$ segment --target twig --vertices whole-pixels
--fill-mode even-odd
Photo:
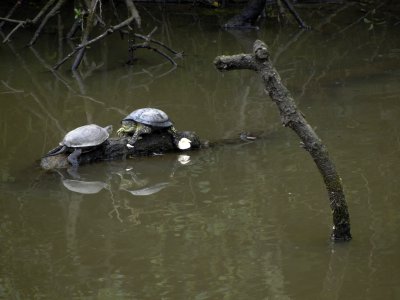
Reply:
[[[81,42],[82,44],[86,43],[89,37],[89,36],[94,24],[94,19],[95,15],[96,7],[99,2],[99,0],[92,0],[90,7],[88,7],[89,14],[87,18],[86,25],[85,29],[83,33]],[[86,47],[82,47],[76,57],[71,69],[74,71],[78,68],[85,52]]]
[[[67,34],[66,37],[67,39],[71,39],[75,34],[79,28],[80,28],[81,24],[82,23],[80,18],[77,18],[71,27],[71,28]]]
[[[384,5],[384,3],[381,3],[373,9],[367,12],[362,16],[358,19],[344,28],[339,31],[339,32],[334,35],[335,37],[338,34],[340,34],[347,30],[358,23],[364,20],[368,15],[372,14]]]
[[[13,23],[18,23],[16,24],[22,23],[27,21],[25,19],[25,21],[13,19],[11,19],[7,17],[0,17],[0,20],[4,21],[2,23],[6,22]]]
[[[56,0],[49,0],[46,4],[36,16],[32,21],[32,23],[36,24],[41,18],[43,15],[48,9],[48,8],[54,4]]]
[[[116,6],[114,2],[114,0],[110,0],[110,4],[112,8],[114,16],[119,24],[121,21],[121,19],[118,13]],[[120,31],[119,30],[121,39],[123,39],[123,33],[124,32]]]
[[[161,50],[158,49],[149,45],[152,41],[151,37],[157,29],[157,27],[154,27],[152,31],[147,35],[145,36],[141,35],[139,36],[135,34],[135,37],[139,37],[145,41],[141,44],[136,44],[131,46],[130,49],[131,53],[137,49],[148,49],[153,51],[159,54],[165,58],[169,61],[175,66],[177,66],[177,64],[171,57]],[[155,43],[161,45],[165,48],[169,50],[174,54],[178,54],[177,52],[166,46],[160,42]]]
[[[2,92],[2,94],[7,93],[21,93],[25,91],[23,90],[18,90],[13,88],[7,83],[3,80],[1,80],[2,84],[8,89],[10,90],[7,92]]]
[[[16,1],[15,5],[12,7],[6,16],[5,19],[10,18],[14,12],[17,8],[18,8],[19,4],[20,6],[22,1],[18,0],[20,1]],[[0,29],[1,29],[5,22],[5,20],[2,20],[4,21],[0,23]]]
[[[132,16],[136,23],[139,28],[141,27],[141,19],[137,10],[132,0],[125,0],[127,8],[128,8]],[[128,25],[130,23],[129,21]]]
[[[149,41],[160,46],[161,46],[174,54],[179,55],[180,53],[167,46],[161,42],[160,41],[149,38],[148,37],[148,41]],[[147,37],[143,35],[135,33],[135,37],[140,38],[144,40],[147,40]]]
[[[109,28],[104,32],[95,38],[79,45],[70,53],[60,61],[56,63],[53,67],[53,69],[57,69],[80,50],[83,48],[88,46],[104,38],[110,34],[114,33],[117,30],[119,30],[124,27],[129,25],[133,20],[140,26],[141,21],[135,6],[131,0],[126,0],[126,4],[130,11],[130,17],[118,24]]]
[[[49,8],[49,7],[53,5],[57,0],[49,0],[46,4],[40,11],[32,21],[33,24],[35,24],[41,19],[44,14]]]
[[[50,71],[56,79],[60,81],[68,90],[75,94],[77,94],[77,93],[61,75],[50,67],[44,60],[36,50],[34,47],[30,47],[29,49],[31,50],[34,55],[44,67],[46,69]]]
[[[35,32],[31,40],[28,44],[28,46],[32,46],[37,40],[44,27],[50,18],[57,14],[59,10],[66,0],[58,0],[58,1],[55,6],[51,9],[43,19],[41,23]],[[52,0],[51,0],[45,5],[47,6],[48,4],[48,7],[55,2]],[[38,15],[35,19],[39,20],[40,17],[42,17]],[[41,12],[45,13],[43,8]]]
[[[13,23],[18,23],[18,25],[4,38],[3,43],[7,42],[10,38],[13,33],[17,31],[20,27],[23,27],[28,24],[30,25],[35,24],[37,23],[45,12],[56,0],[49,0],[46,4],[39,12],[35,17],[33,20],[28,19],[24,20],[20,20],[10,19],[9,18],[12,14],[17,6],[17,4],[21,2],[22,1],[18,1],[17,3],[9,13],[6,18],[0,18],[0,20]],[[5,23],[3,22],[2,22],[0,28]]]
[[[113,11],[113,14],[117,21],[120,22],[120,19],[117,9],[115,5],[114,0],[109,0],[111,6]]]
[[[77,97],[80,97],[91,101],[98,104],[105,106],[105,103],[100,101],[88,96],[79,94],[78,93]]]
[[[289,11],[294,17],[300,26],[301,28],[309,30],[311,27],[305,24],[303,20],[302,20],[300,16],[294,8],[292,4],[288,1],[290,0],[280,0],[283,1],[285,5]]]
[[[73,76],[75,79],[79,88],[81,94],[86,94],[85,85],[84,85],[82,77],[78,70],[76,70],[72,69],[72,72]]]
[[[153,51],[159,54],[165,58],[169,61],[175,66],[177,66],[177,64],[172,58],[162,51],[156,48],[146,45],[135,45],[134,48],[137,49],[148,49]]]
[[[50,111],[47,108],[32,91],[29,94],[39,106],[47,116],[50,119],[54,122],[56,126],[61,132],[65,132],[65,131],[60,124],[58,118],[54,117]]]
[[[22,22],[21,22],[12,29],[14,30],[10,30],[12,31],[4,38],[3,43],[6,43],[15,31],[17,31],[20,27],[24,27],[25,23],[23,20]]]

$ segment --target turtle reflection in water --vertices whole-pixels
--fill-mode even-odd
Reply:
[[[171,134],[173,138],[174,143],[180,150],[189,149],[191,141],[187,138],[183,138],[179,139],[177,132],[168,116],[164,111],[154,108],[142,108],[136,110],[131,113],[121,121],[122,126],[118,129],[117,134],[120,136],[125,136],[132,135],[129,140],[127,146],[128,148],[132,148],[137,140],[141,138],[141,135],[145,134],[149,134],[155,131],[162,131],[164,130]]]
[[[149,180],[144,178],[140,178],[132,169],[127,169],[124,171],[114,173],[120,177],[119,189],[126,191],[136,196],[148,196],[157,193],[169,185],[169,182],[161,182],[154,184],[149,184]]]
[[[53,156],[64,153],[70,153],[67,159],[70,164],[74,167],[77,167],[79,164],[79,156],[83,153],[95,150],[100,146],[107,140],[109,136],[112,131],[112,126],[110,125],[104,128],[94,124],[90,124],[79,127],[67,133],[62,141],[60,145],[48,152],[44,157]]]
[[[86,181],[80,180],[66,179],[62,179],[62,184],[63,182],[64,187],[71,191],[82,194],[95,194],[99,192],[103,189],[107,189],[108,187],[109,186],[105,183],[100,181]]]

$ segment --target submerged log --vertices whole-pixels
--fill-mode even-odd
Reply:
[[[315,132],[298,109],[288,89],[284,86],[278,73],[272,64],[269,51],[266,45],[262,41],[256,40],[253,46],[253,53],[249,54],[241,54],[229,56],[220,56],[215,59],[214,63],[218,70],[223,71],[246,69],[257,72],[263,80],[266,91],[272,99],[277,104],[280,114],[282,124],[290,128],[298,135],[302,142],[302,146],[310,153],[323,178],[328,194],[330,206],[333,217],[333,230],[331,236],[332,240],[342,240],[346,241],[351,239],[349,214],[341,179],[337,172],[334,164],[330,158],[327,149]]]
[[[160,154],[168,152],[179,152],[197,149],[202,147],[206,147],[207,143],[202,143],[196,133],[188,131],[177,132],[177,138],[188,138],[191,142],[191,148],[184,150],[179,150],[173,141],[172,135],[167,132],[154,132],[150,134],[143,135],[141,139],[136,142],[134,148],[128,148],[127,146],[128,139],[124,137],[122,138],[109,138],[108,140],[92,151],[88,152],[83,152],[79,158],[79,164],[81,165],[101,161],[115,160],[140,156],[150,156],[156,154]],[[59,154],[54,156],[42,157],[40,164],[41,168],[47,170],[54,169],[67,168],[71,166],[67,160],[68,154]]]

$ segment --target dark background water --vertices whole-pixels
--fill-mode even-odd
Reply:
[[[369,24],[359,20],[364,15],[357,5],[343,9],[337,5],[321,12],[314,7],[300,11],[315,30],[300,31],[293,25],[281,27],[273,20],[267,21],[259,31],[231,32],[218,29],[225,17],[215,14],[203,15],[202,11],[146,8],[142,13],[144,34],[158,26],[155,38],[186,54],[176,69],[152,52],[140,50],[136,66],[125,66],[127,43],[115,35],[91,48],[81,69],[82,82],[77,82],[65,66],[55,77],[42,62],[51,65],[70,50],[66,42],[59,48],[57,34],[49,33],[40,38],[33,50],[22,47],[32,32],[21,33],[11,44],[0,45],[0,208],[0,299],[400,299],[399,187],[398,180],[400,141],[399,134],[400,54],[399,23],[378,12],[377,17],[387,20],[368,31]],[[258,132],[262,137],[254,142],[222,146],[182,155],[174,154],[89,165],[80,167],[81,182],[72,181],[67,172],[44,172],[37,166],[40,157],[59,142],[67,131],[87,123],[118,126],[120,119],[134,109],[147,106],[158,107],[169,114],[178,129],[196,131],[203,139],[216,140],[236,138],[241,131]],[[269,45],[276,67],[299,107],[327,146],[343,180],[351,217],[353,241],[343,244],[332,244],[329,239],[331,222],[328,199],[320,176],[309,155],[299,147],[299,140],[290,130],[281,126],[276,107],[265,94],[259,78],[249,71],[218,73],[211,62],[217,55],[249,52],[256,37]]]

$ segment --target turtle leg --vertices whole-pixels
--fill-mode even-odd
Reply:
[[[136,129],[133,135],[129,141],[127,146],[129,147],[133,147],[134,143],[139,139],[142,134],[148,134],[152,132],[151,126],[150,128],[149,126],[142,124],[137,124]]]
[[[82,152],[82,149],[80,148],[76,148],[68,157],[67,159],[70,164],[75,168],[77,168],[79,166],[79,162],[78,159]]]
[[[44,157],[53,156],[60,154],[65,152],[67,148],[68,147],[64,145],[60,145],[55,148],[51,150],[46,154],[45,153]]]
[[[170,133],[172,135],[173,139],[173,141],[176,147],[178,144],[180,139],[177,134],[177,131],[174,126],[172,126],[168,129],[168,133]]]

